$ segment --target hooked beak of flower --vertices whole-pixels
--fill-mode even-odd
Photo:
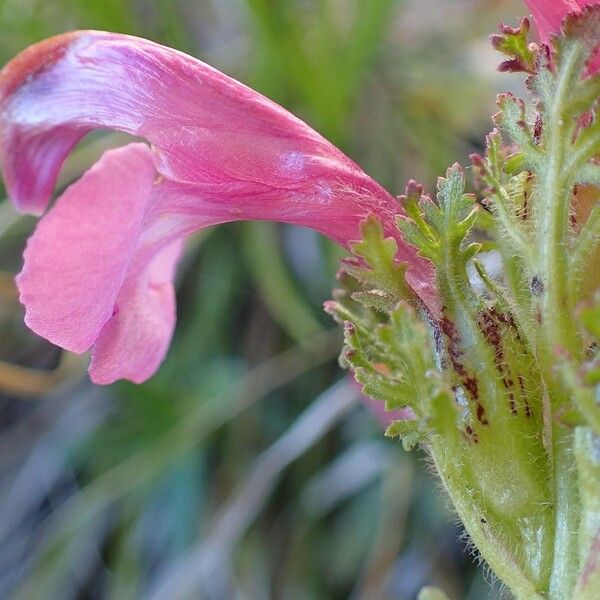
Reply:
[[[23,212],[42,214],[52,194],[58,171],[75,144],[93,128],[109,128],[144,138],[152,147],[138,142],[107,153],[59,198],[40,221],[26,248],[24,267],[17,280],[29,327],[52,342],[76,353],[92,349],[90,376],[97,383],[109,383],[121,378],[142,382],[155,372],[168,349],[176,318],[172,280],[183,237],[206,226],[237,220],[273,220],[312,227],[345,247],[359,236],[359,223],[372,213],[382,221],[386,234],[397,238],[398,260],[408,262],[407,280],[424,304],[435,311],[436,299],[431,265],[400,237],[394,221],[403,212],[397,201],[340,151],[296,117],[263,96],[205,64],[182,53],[139,38],[96,31],[78,31],[58,36],[30,47],[6,65],[0,74],[0,165],[11,200]]]

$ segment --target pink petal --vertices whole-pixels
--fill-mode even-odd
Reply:
[[[157,175],[152,151],[143,144],[131,144],[123,148],[107,152],[81,179],[66,191],[39,224],[27,245],[24,268],[17,280],[26,309],[26,322],[34,331],[58,345],[80,353],[92,347],[91,378],[95,383],[106,384],[121,378],[142,382],[154,373],[166,354],[175,324],[175,296],[172,280],[182,244],[177,219],[171,219],[164,227],[157,188],[153,183]]]
[[[600,0],[525,0],[534,18],[540,38],[543,43],[548,43],[551,35],[560,31],[564,18],[571,13],[579,13],[582,9],[586,7],[600,4]],[[587,71],[589,75],[597,73],[600,69],[600,55],[597,51],[589,62]]]
[[[168,204],[181,204],[189,230],[214,223],[243,219],[277,220],[311,226],[347,247],[350,241],[359,238],[358,223],[370,213],[375,213],[398,242],[398,259],[409,263],[408,280],[426,304],[437,313],[437,301],[430,262],[418,257],[415,249],[402,240],[393,223],[400,210],[395,199],[314,130],[273,102],[196,59],[145,40],[117,34],[85,31],[63,35],[29,48],[5,67],[0,76],[0,163],[12,201],[23,210],[40,212],[50,197],[60,165],[76,141],[89,130],[99,127],[116,129],[146,138],[156,149],[158,170],[165,178],[164,189],[170,188]]]
[[[30,328],[53,343],[75,352],[83,352],[91,346],[106,323],[112,316],[115,303],[127,274],[142,226],[156,173],[152,152],[144,144],[132,144],[125,148],[109,152],[78,181],[68,188],[38,225],[28,242],[24,255],[24,267],[17,280],[22,302],[26,308],[25,321]]]
[[[539,35],[542,42],[547,43],[551,34],[558,32],[561,27],[562,21],[570,12],[578,12],[581,6],[586,4],[581,0],[525,0],[535,20]],[[587,4],[594,4],[593,0]]]
[[[175,293],[172,282],[175,266],[181,251],[181,241],[177,240],[164,248],[158,253],[145,270],[131,278],[122,289],[115,303],[115,313],[102,330],[94,346],[89,371],[92,381],[98,384],[107,384],[123,378],[139,383],[145,381],[157,370],[169,347],[176,320]]]
[[[315,177],[336,177],[352,188],[381,199],[387,205],[390,197],[344,155],[304,123],[271,101],[198,60],[148,41],[118,34],[86,31],[56,37],[29,48],[4,69],[2,77],[2,137],[0,154],[13,201],[21,204],[46,202],[51,195],[52,185],[40,187],[39,197],[20,196],[23,175],[31,174],[45,181],[50,175],[38,175],[30,166],[64,159],[75,136],[98,127],[113,128],[144,137],[157,147],[161,161],[160,170],[168,179],[210,184],[253,185],[303,192],[303,185]],[[49,161],[42,161],[40,155],[48,154]],[[28,72],[23,72],[19,65],[27,65]]]
[[[205,226],[241,219],[275,220],[312,227],[345,246],[359,237],[359,222],[374,212],[398,243],[398,259],[409,263],[408,280],[429,308],[437,313],[437,300],[430,263],[418,257],[414,248],[403,241],[394,224],[402,210],[391,196],[332,145],[297,118],[264,97],[193,58],[145,40],[101,32],[76,32],[53,38],[26,50],[0,72],[0,163],[11,198],[22,211],[41,212],[50,198],[60,166],[75,143],[94,127],[112,128],[147,138],[155,152],[140,143],[107,153],[95,166],[66,191],[40,223],[26,250],[24,268],[18,279],[28,325],[42,336],[77,353],[92,347],[91,378],[98,383],[109,383],[121,377],[142,382],[157,369],[167,350],[175,322],[175,298],[171,279],[184,236]]]
[[[525,2],[530,9],[537,27],[540,40],[544,43],[548,43],[551,35],[560,31],[564,18],[571,13],[579,13],[582,9],[586,7],[600,4],[600,0],[525,0]],[[592,75],[600,71],[600,51],[596,50],[590,58],[587,67],[587,75]]]

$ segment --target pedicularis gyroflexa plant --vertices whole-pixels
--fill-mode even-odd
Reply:
[[[353,369],[366,394],[384,400],[389,410],[410,407],[413,414],[388,426],[387,435],[400,436],[407,449],[420,442],[426,448],[473,543],[490,566],[518,598],[599,598],[600,594],[600,311],[598,256],[600,236],[600,162],[600,121],[597,117],[600,76],[584,77],[589,59],[600,38],[600,10],[588,10],[565,21],[562,35],[553,38],[549,49],[528,44],[528,22],[524,20],[519,29],[502,28],[502,34],[493,38],[496,48],[510,57],[503,68],[525,72],[531,96],[526,102],[509,94],[499,96],[494,130],[488,135],[486,156],[472,156],[478,195],[465,194],[465,171],[455,164],[438,183],[436,202],[422,194],[422,188],[411,181],[401,201],[407,214],[396,222],[405,239],[433,264],[440,303],[439,318],[432,318],[404,282],[403,270],[395,261],[395,241],[385,238],[380,223],[373,217],[362,224],[363,240],[351,246],[355,258],[346,262],[341,271],[342,288],[327,308],[345,326],[345,348],[340,361]],[[502,277],[492,277],[478,257],[486,249],[502,258]],[[486,233],[483,243],[471,241],[476,228]]]
[[[339,290],[325,308],[344,326],[345,345],[340,362],[351,369],[367,394],[403,416],[389,425],[387,435],[399,436],[407,450],[418,444],[428,453],[476,549],[518,599],[595,599],[600,597],[600,181],[600,75],[596,72],[600,34],[600,7],[560,2],[552,6],[532,2],[542,39],[568,9],[575,9],[547,44],[529,43],[527,19],[516,30],[504,26],[492,42],[507,58],[500,69],[524,72],[530,96],[525,100],[501,94],[485,156],[472,156],[474,194],[465,193],[465,170],[456,164],[440,179],[435,200],[410,181],[405,196],[395,199],[307,125],[265,98],[198,61],[145,40],[101,32],[72,32],[32,47],[7,65],[0,76],[0,162],[11,198],[20,209],[39,213],[45,209],[61,163],[84,133],[100,125],[144,137],[153,147],[137,143],[109,152],[61,196],[39,224],[29,242],[18,282],[30,327],[72,352],[92,351],[91,377],[100,384],[124,377],[140,382],[156,370],[168,347],[175,320],[172,276],[184,235],[220,222],[251,218],[285,221],[313,227],[350,249],[354,257],[342,261]],[[503,267],[488,273],[490,256]],[[439,597],[439,592],[425,590],[421,597]]]

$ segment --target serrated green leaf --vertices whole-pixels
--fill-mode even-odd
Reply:
[[[420,430],[420,424],[414,420],[395,420],[386,428],[385,435],[388,437],[400,437],[402,441],[403,446],[406,451],[410,451],[425,438]]]
[[[402,298],[411,298],[412,292],[406,282],[405,275],[407,264],[396,261],[397,243],[393,238],[385,238],[382,224],[374,216],[370,216],[360,224],[362,241],[351,243],[351,249],[354,255],[363,259],[369,268],[349,264],[344,268],[361,283],[380,290],[398,301]]]
[[[528,35],[530,28],[530,24],[528,18],[523,18],[519,27],[516,29],[500,25],[501,34],[492,36],[491,41],[496,50],[509,57],[512,60],[506,61],[499,66],[499,71],[517,71],[534,72],[536,55],[532,50],[529,44]]]
[[[514,172],[518,165],[527,166],[526,153],[513,151],[509,157],[505,158],[506,152],[501,135],[495,128],[487,137],[486,155],[485,159],[477,155],[472,156],[474,166],[477,174],[488,187],[485,205],[490,207],[494,222],[489,224],[487,230],[494,233],[501,247],[504,240],[510,240],[510,255],[518,255],[522,262],[528,263],[531,252],[531,244],[527,238],[528,198],[531,194],[531,178],[528,171]],[[495,120],[501,124],[501,119],[497,116]],[[479,211],[480,215],[484,215],[484,211]]]
[[[411,219],[397,219],[397,225],[405,239],[418,248],[421,255],[429,259],[436,265],[447,262],[450,257],[462,266],[481,247],[471,246],[464,250],[462,249],[463,241],[473,227],[478,212],[473,194],[464,194],[464,172],[461,166],[456,164],[449,168],[445,177],[438,180],[437,204],[428,197],[422,196],[416,208],[413,200],[409,203]]]
[[[405,301],[396,302],[393,307],[387,304],[386,294],[379,293],[377,298],[384,298],[383,303],[374,308],[387,318],[381,323],[369,317],[369,310],[361,316],[354,313],[341,303],[327,302],[327,311],[336,316],[337,320],[344,322],[345,347],[340,357],[340,364],[350,367],[354,372],[356,380],[363,386],[363,393],[385,403],[386,410],[391,411],[410,407],[418,419],[411,422],[410,432],[405,428],[409,425],[399,425],[389,430],[406,438],[403,442],[407,449],[411,448],[421,439],[434,431],[429,423],[441,423],[441,418],[431,407],[440,402],[435,398],[441,394],[445,397],[448,393],[452,395],[441,374],[434,376],[435,362],[427,329],[417,316],[413,308]],[[351,294],[365,305],[372,304],[373,289]],[[456,429],[455,408],[450,411],[450,421]]]
[[[417,248],[420,255],[434,262],[439,258],[439,245],[434,234],[432,229],[428,226],[420,215],[420,222],[416,221],[411,221],[401,218],[397,218],[397,226],[406,241]]]
[[[498,95],[497,104],[501,111],[494,116],[495,123],[505,131],[510,137],[520,148],[526,161],[530,164],[535,165],[539,164],[541,157],[540,150],[536,145],[534,139],[534,135],[528,123],[524,101],[510,93]],[[498,156],[497,151],[500,146],[495,146],[496,154],[493,159],[498,161]]]

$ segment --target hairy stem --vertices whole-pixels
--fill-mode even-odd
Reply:
[[[464,473],[460,464],[456,462],[455,455],[447,447],[446,440],[439,438],[431,443],[430,452],[437,470],[457,512],[467,532],[479,551],[495,574],[507,585],[518,600],[543,600],[543,596],[522,568],[516,556],[506,547],[506,543],[497,536],[490,526],[485,515],[474,501],[467,486],[455,484],[463,479]]]
[[[568,144],[572,138],[574,122],[566,116],[564,103],[571,83],[579,74],[574,72],[577,62],[577,47],[564,59],[556,84],[555,92],[546,113],[546,165],[540,176],[539,199],[540,205],[537,213],[537,269],[531,282],[532,294],[539,297],[538,312],[538,353],[551,401],[552,462],[555,520],[553,565],[550,580],[549,597],[554,600],[563,600],[570,597],[578,569],[578,554],[577,535],[579,506],[576,475],[572,452],[572,435],[566,428],[554,422],[556,413],[566,402],[569,392],[562,390],[554,372],[556,351],[563,348],[574,358],[579,358],[581,351],[576,328],[572,317],[567,286],[569,264],[566,251],[568,239],[569,216],[572,187],[566,162]]]

